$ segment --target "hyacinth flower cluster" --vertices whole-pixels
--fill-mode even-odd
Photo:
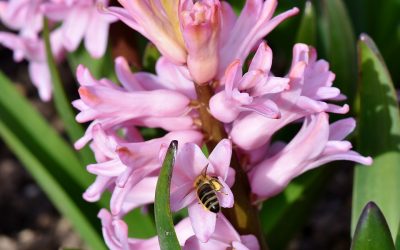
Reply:
[[[140,239],[128,237],[128,227],[123,218],[135,208],[144,208],[154,202],[156,186],[166,147],[173,140],[178,140],[179,146],[171,182],[171,210],[176,211],[187,208],[189,216],[174,226],[182,249],[263,249],[262,238],[257,232],[252,213],[256,213],[259,204],[283,191],[290,181],[305,172],[336,160],[347,160],[370,166],[372,159],[353,152],[351,142],[344,140],[355,128],[355,120],[349,117],[330,123],[330,114],[346,114],[349,110],[348,104],[338,105],[347,98],[333,84],[335,76],[326,60],[318,59],[316,50],[305,44],[294,44],[291,67],[284,76],[272,74],[273,50],[264,39],[277,25],[298,12],[297,7],[275,16],[277,0],[247,0],[238,17],[228,2],[216,0],[119,0],[119,6],[109,6],[108,1],[82,0],[39,0],[31,1],[13,0],[0,3],[0,17],[7,26],[18,33],[0,32],[0,43],[13,50],[15,61],[28,60],[30,75],[43,101],[51,98],[51,84],[42,40],[40,36],[43,15],[55,23],[62,21],[62,25],[55,26],[51,34],[53,53],[58,62],[63,60],[65,52],[76,50],[81,40],[92,57],[102,57],[106,49],[109,25],[118,20],[140,33],[156,46],[162,56],[157,60],[155,73],[133,72],[124,56],[115,58],[115,70],[118,82],[107,79],[96,79],[83,64],[76,69],[80,98],[71,104],[80,111],[75,120],[81,123],[90,123],[84,135],[74,145],[78,150],[89,144],[97,161],[87,166],[87,171],[97,176],[94,182],[82,196],[88,202],[97,202],[105,192],[111,192],[110,208],[99,212],[105,242],[110,249],[159,249],[158,238]],[[218,187],[212,200],[213,204],[217,201],[218,209],[211,211],[208,204],[198,194],[200,178],[212,179]],[[286,142],[273,139],[278,131],[294,124],[301,125],[296,135]],[[166,133],[163,137],[145,140],[140,133],[139,127],[160,128]],[[244,208],[248,225],[239,225],[235,219],[237,207]],[[200,149],[205,146],[209,149],[208,157]]]
[[[14,61],[19,62],[26,60],[29,64],[28,68],[30,77],[32,82],[38,90],[40,98],[44,101],[50,101],[52,94],[52,85],[50,73],[47,64],[44,41],[41,33],[43,29],[43,17],[47,17],[51,21],[51,25],[55,27],[58,22],[62,22],[62,25],[53,29],[50,36],[52,47],[52,53],[57,62],[62,62],[65,58],[67,52],[72,52],[78,49],[79,44],[83,41],[86,49],[92,57],[98,58],[102,57],[105,53],[107,45],[109,28],[110,24],[118,20],[114,17],[103,15],[97,10],[97,0],[11,0],[0,2],[0,20],[11,32],[4,31],[0,32],[0,44],[10,49],[14,52]],[[103,5],[107,5],[109,1],[101,1]]]
[[[227,2],[215,0],[192,1],[120,0],[121,6],[108,6],[103,1],[96,4],[101,14],[110,19],[117,18],[150,40],[163,55],[157,61],[155,74],[143,72],[132,72],[126,60],[122,57],[115,58],[115,70],[118,80],[118,84],[106,79],[95,79],[83,64],[77,70],[80,98],[72,103],[80,112],[76,118],[78,122],[90,122],[84,136],[74,144],[78,150],[89,143],[97,162],[87,166],[88,171],[98,177],[82,196],[89,202],[97,202],[105,191],[111,191],[110,211],[104,209],[98,214],[102,222],[104,239],[110,249],[158,249],[158,238],[136,239],[128,237],[128,226],[123,220],[124,216],[134,209],[154,203],[155,189],[166,145],[174,139],[180,144],[172,178],[171,191],[171,207],[174,212],[187,207],[189,216],[175,226],[179,242],[184,249],[260,249],[259,235],[239,234],[227,211],[244,200],[254,206],[284,190],[290,181],[301,174],[335,160],[347,160],[369,165],[373,161],[351,150],[352,144],[344,139],[356,128],[354,118],[346,118],[330,123],[329,114],[347,114],[350,106],[334,104],[347,98],[333,84],[335,76],[330,70],[328,62],[318,58],[315,49],[304,44],[294,44],[291,66],[286,75],[276,76],[272,73],[273,51],[263,39],[270,31],[287,18],[299,12],[296,8],[274,16],[277,1],[248,0],[238,17]],[[217,180],[220,186],[215,193],[221,210],[211,211],[198,195],[198,179],[202,176]],[[296,135],[288,142],[272,140],[277,131],[294,123],[302,124]],[[167,133],[162,137],[145,141],[139,132],[138,127],[162,128]],[[235,186],[242,187],[244,182],[251,187],[247,197],[236,197]],[[201,149],[204,144],[209,147],[210,155],[206,158]],[[245,61],[253,51],[247,71],[243,72]]]

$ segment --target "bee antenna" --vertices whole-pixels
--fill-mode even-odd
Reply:
[[[202,175],[205,177],[207,175],[208,163],[204,168],[202,172]]]

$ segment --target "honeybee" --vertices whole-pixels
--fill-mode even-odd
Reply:
[[[205,209],[211,212],[216,213],[220,212],[220,206],[219,201],[217,196],[217,192],[225,194],[222,190],[223,186],[216,177],[214,177],[207,175],[207,165],[196,179],[194,184],[199,202]]]

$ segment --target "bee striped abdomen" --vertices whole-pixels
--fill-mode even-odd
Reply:
[[[218,198],[216,192],[209,183],[205,182],[206,183],[202,183],[198,186],[197,193],[198,198],[203,206],[209,211],[215,213],[219,213],[220,209]]]

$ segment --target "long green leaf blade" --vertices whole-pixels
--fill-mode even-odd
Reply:
[[[399,250],[400,248],[400,224],[399,222],[399,227],[395,243],[396,249]]]
[[[48,172],[46,168],[26,146],[3,122],[3,120],[0,120],[0,135],[13,152],[16,154],[19,159],[29,171],[37,182],[52,201],[52,202],[57,208],[62,213],[71,221],[74,227],[80,234],[85,241],[94,249],[106,249],[101,236],[96,225],[93,225],[79,205],[74,202],[74,201],[66,191],[65,187],[60,186],[60,183]]]
[[[77,185],[83,188],[87,187],[93,179],[89,174],[83,171],[83,167],[80,162],[75,153],[72,149],[43,118],[18,92],[11,82],[4,74],[0,72],[0,120],[17,135],[20,141],[24,141],[26,147],[30,149],[34,155],[43,160],[49,168],[53,168],[59,171],[63,171],[74,180]]]
[[[68,194],[60,194],[62,196],[67,195],[74,205],[66,205],[66,207],[79,207],[80,213],[85,214],[87,220],[92,224],[94,229],[100,233],[100,224],[96,215],[99,209],[97,205],[84,202],[82,198],[82,193],[92,181],[93,179],[83,168],[74,151],[71,148],[41,116],[18,92],[9,79],[0,72],[0,123],[2,127],[2,131],[1,136],[23,163],[28,164],[38,165],[39,167],[26,166],[28,170],[36,180],[48,194],[51,200],[60,196],[53,194],[49,194],[53,188],[60,190],[54,192],[64,192],[68,189]],[[69,212],[73,214],[66,215],[73,223],[74,227],[79,229],[78,219],[72,217],[81,215],[74,215],[74,212]],[[53,200],[56,206],[63,204],[65,201]],[[59,187],[47,186],[47,182],[53,183]],[[44,175],[47,176],[52,180],[47,180],[48,178],[40,177]],[[82,236],[88,241],[87,236]],[[28,156],[28,160],[22,158]],[[66,212],[60,208],[60,212]]]
[[[370,201],[364,208],[357,225],[356,231],[352,241],[351,250],[374,250],[378,249],[387,250],[396,250],[392,239],[391,234],[384,216],[376,204]]]
[[[298,31],[296,39],[297,44],[298,43],[305,43],[309,45],[316,46],[317,30],[315,9],[311,1],[306,1],[302,17]]]
[[[360,103],[359,126],[358,142],[360,152],[365,155],[371,155],[374,159],[374,164],[370,167],[358,167],[355,171],[353,195],[352,230],[354,232],[355,225],[363,207],[370,201],[374,201],[380,207],[388,222],[393,238],[396,237],[400,219],[400,191],[399,187],[400,173],[400,151],[399,147],[400,133],[400,122],[398,104],[392,81],[384,63],[373,41],[366,35],[361,35],[358,45],[359,56],[360,84]]]
[[[335,85],[339,87],[344,94],[348,96],[350,104],[353,100],[356,87],[356,56],[355,39],[351,22],[344,4],[343,4],[342,0],[322,0],[320,3],[321,14],[319,22],[320,26],[321,39],[324,47],[327,58],[330,63],[332,71],[336,74]]]
[[[52,53],[51,45],[50,40],[50,34],[48,24],[48,20],[44,17],[43,37],[44,37],[46,52],[47,63],[50,71],[53,85],[54,100],[56,108],[62,120],[71,141],[75,141],[81,137],[84,133],[83,128],[75,120],[75,116],[70,102],[65,94],[63,86],[60,75],[58,71],[56,63]],[[93,155],[88,147],[86,147],[79,151],[79,152],[82,159],[85,164],[88,164],[94,161]]]
[[[156,188],[155,203],[155,219],[158,236],[159,240],[160,248],[163,250],[172,250],[181,249],[175,231],[172,217],[170,207],[170,187],[172,172],[178,145],[178,141],[172,141],[169,146],[163,163],[159,177]]]

